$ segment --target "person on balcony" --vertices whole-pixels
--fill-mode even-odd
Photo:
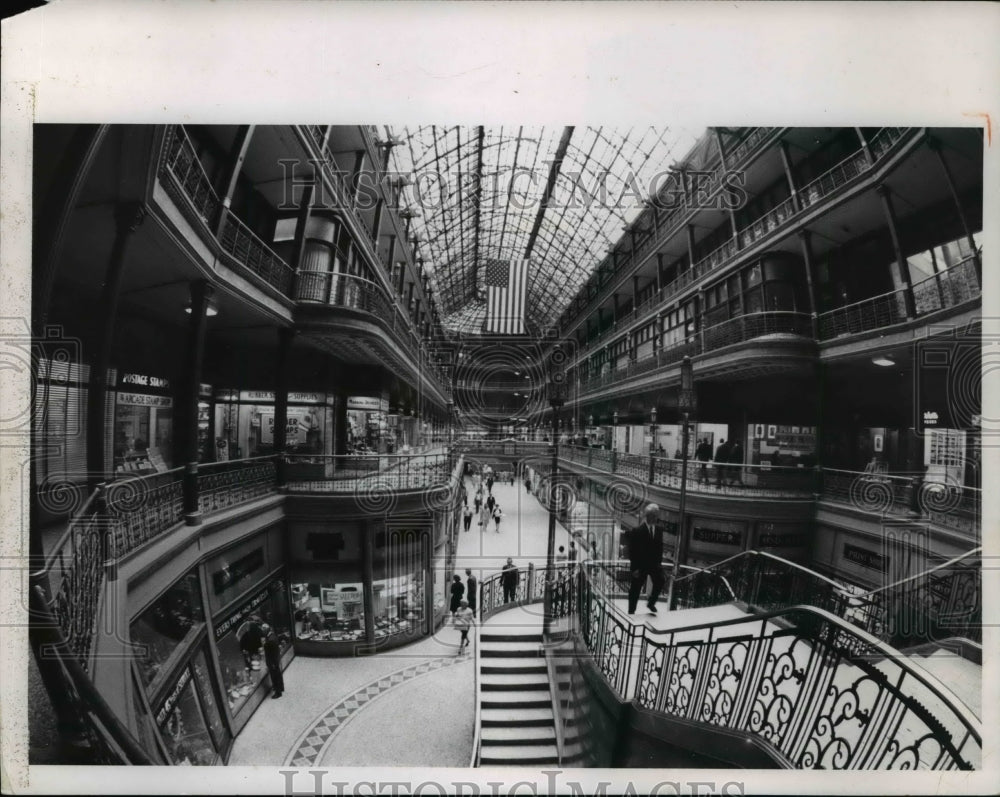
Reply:
[[[730,453],[730,444],[723,438],[716,450],[714,459],[716,472],[716,487],[721,488],[726,475],[726,470],[728,465]]]
[[[475,610],[477,605],[478,585],[477,579],[469,567],[465,571],[467,577],[466,582],[467,589],[466,594],[470,609]]]
[[[728,484],[735,485],[743,486],[742,478],[743,450],[739,440],[733,442],[732,446],[729,453]]]
[[[712,457],[712,450],[707,438],[702,438],[696,449],[696,457],[699,462],[698,484],[709,484],[709,479],[707,466]]]
[[[648,504],[644,511],[644,522],[629,533],[627,541],[630,566],[630,586],[628,596],[628,614],[634,614],[640,594],[648,576],[651,581],[651,590],[646,604],[649,611],[656,615],[656,603],[665,581],[662,569],[663,531],[657,524],[659,508],[656,504]]]

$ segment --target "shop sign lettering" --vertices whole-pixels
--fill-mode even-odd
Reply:
[[[169,380],[163,378],[141,374],[131,373],[124,373],[121,377],[119,384],[124,385],[133,385],[158,388],[159,389],[167,390],[171,387]]]
[[[116,400],[119,405],[142,406],[166,408],[172,407],[172,398],[164,396],[159,396],[122,392],[117,392]]]
[[[849,544],[845,544],[843,550],[844,559],[866,568],[879,571],[883,573],[888,565],[888,558],[878,553]]]
[[[283,588],[283,581],[279,579],[272,582],[266,587],[260,591],[228,618],[215,627],[215,639],[219,640],[234,627],[237,626],[273,593],[279,591]]]
[[[740,532],[718,530],[699,527],[695,527],[693,534],[693,539],[702,542],[726,545],[739,545],[741,537]]]
[[[156,721],[158,725],[162,725],[173,709],[179,697],[189,682],[191,677],[190,671],[186,666],[180,676],[177,683],[165,700],[157,714]]]

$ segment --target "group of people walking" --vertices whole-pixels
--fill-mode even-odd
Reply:
[[[715,484],[717,488],[726,485],[742,485],[743,448],[739,441],[726,441],[724,438],[716,449],[714,456]],[[696,448],[695,455],[699,462],[698,483],[710,484],[708,463],[713,460],[711,445],[706,438],[702,438]]]

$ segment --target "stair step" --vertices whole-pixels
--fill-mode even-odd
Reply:
[[[547,695],[539,700],[539,692],[491,692],[487,695],[483,695],[482,708],[544,708],[553,704],[551,698]]]
[[[558,764],[558,755],[555,745],[525,745],[523,746],[500,746],[481,751],[480,760],[481,765],[525,765]]]
[[[520,727],[545,726],[552,727],[554,722],[551,706],[544,708],[524,708],[520,707],[515,710],[497,707],[483,708],[481,714],[482,727]]]
[[[541,633],[524,633],[526,634],[489,632],[484,630],[480,634],[480,639],[489,642],[503,642],[514,643],[541,644],[543,640]]]
[[[500,745],[555,743],[555,730],[553,725],[545,726],[509,727],[504,726],[492,727],[484,727],[481,732],[481,740],[483,744]]]
[[[545,681],[524,681],[516,683],[497,683],[489,682],[483,679],[481,686],[482,692],[515,692],[524,691],[531,692],[548,691],[549,687]],[[529,676],[520,676],[523,677],[531,677]]]
[[[501,685],[517,685],[526,688],[548,688],[548,681],[544,672],[522,673],[509,673],[505,671],[502,673],[496,673],[484,674],[480,680],[484,688],[490,685],[498,686]],[[541,685],[537,687],[532,686],[536,684]]]
[[[481,656],[526,657],[537,658],[542,655],[541,648],[532,643],[524,644],[513,642],[491,642],[483,641],[481,645]]]
[[[525,663],[534,660],[518,659],[495,659],[489,664],[482,664],[480,670],[481,674],[543,674],[547,671],[544,663]]]

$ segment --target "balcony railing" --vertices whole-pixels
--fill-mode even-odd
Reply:
[[[251,272],[284,295],[290,296],[294,274],[294,270],[259,238],[231,211],[227,210],[225,216],[219,241],[224,252],[228,254],[236,264]]]
[[[631,362],[625,367],[581,380],[581,392],[587,392],[637,376],[680,361],[686,356],[694,356],[769,335],[792,335],[811,338],[812,334],[809,314],[787,311],[772,311],[743,315],[704,329],[701,333],[697,333],[689,340],[661,349],[648,357]]]
[[[245,503],[277,492],[277,469],[274,456],[268,456],[199,465],[198,478],[199,509],[203,513],[215,512]]]
[[[106,503],[108,517],[113,533],[113,558],[119,558],[130,553],[183,521],[184,513],[182,476],[184,468],[177,468],[168,471],[112,483],[108,486]]]
[[[817,318],[819,337],[823,341],[846,335],[851,335],[892,326],[906,319],[904,291],[899,289],[819,314]]]
[[[978,536],[981,530],[982,504],[981,489],[933,479],[925,479],[924,473],[908,474],[885,474],[829,469],[821,469],[820,498],[886,517],[913,518],[923,517],[937,524],[962,532],[971,537]]]
[[[612,689],[623,699],[653,712],[753,735],[768,743],[791,767],[802,769],[974,769],[981,766],[981,733],[978,720],[941,684],[879,640],[829,612],[811,607],[784,608],[758,615],[656,631],[625,616],[601,589],[600,566],[587,562],[572,575],[579,592],[572,628]],[[704,594],[716,605],[719,587]]]
[[[366,508],[381,512],[395,502],[394,492],[439,488],[449,483],[455,462],[451,455],[446,453],[400,454],[288,456],[286,466],[288,477],[287,491],[291,493],[318,493],[351,494]]]
[[[970,257],[947,269],[913,284],[912,288],[916,313],[919,316],[965,303],[982,295],[974,257]]]
[[[200,220],[206,225],[212,225],[218,217],[220,201],[183,126],[173,125],[167,128],[163,159],[161,169],[166,171],[172,179],[164,182],[165,186],[174,197],[188,203]]]

